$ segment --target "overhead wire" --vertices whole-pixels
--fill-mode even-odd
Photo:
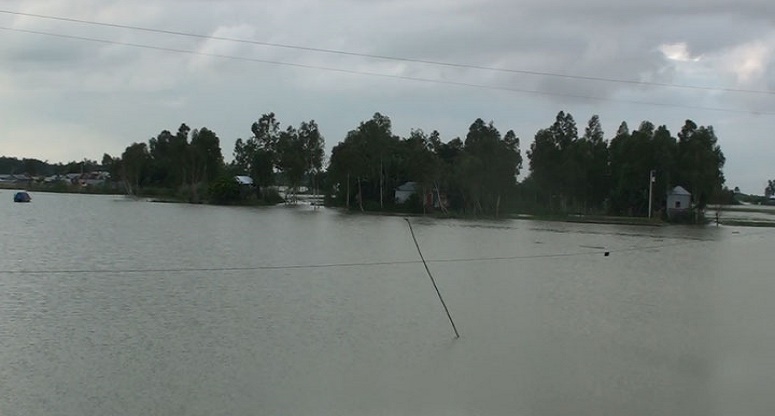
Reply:
[[[185,267],[151,268],[109,269],[60,269],[38,270],[0,270],[0,274],[12,275],[81,274],[130,274],[153,273],[182,273],[215,272],[266,271],[304,269],[366,267],[422,264],[422,260],[393,260],[389,261],[355,262],[305,264],[222,267]],[[623,248],[605,248],[573,252],[481,257],[436,259],[424,259],[428,263],[461,263],[491,261],[520,260],[592,256],[602,255],[606,253],[622,253],[655,250],[672,247],[713,242],[713,240],[700,240],[682,241],[673,243]]]
[[[644,105],[661,107],[678,108],[719,112],[764,115],[775,115],[775,112],[766,112],[726,108],[710,107],[620,99],[574,94],[552,92],[482,84],[390,74],[298,63],[238,56],[211,53],[159,46],[64,34],[0,26],[0,30],[31,34],[74,40],[113,45],[117,45],[145,49],[202,56],[267,64],[328,71],[348,74],[369,76],[447,85],[476,88],[536,95],[565,97],[586,100],[615,102],[638,105]]]
[[[391,61],[415,63],[438,66],[537,76],[636,85],[723,92],[775,95],[775,91],[769,90],[760,90],[667,83],[651,81],[633,80],[594,76],[556,73],[552,72],[498,67],[414,58],[349,51],[338,49],[323,48],[246,39],[202,34],[113,23],[82,19],[5,10],[0,9],[0,13],[4,14],[105,27],[201,39],[214,40],[278,48],[366,58]]]

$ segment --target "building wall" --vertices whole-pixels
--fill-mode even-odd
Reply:
[[[689,209],[691,206],[691,195],[668,195],[667,202],[667,208],[672,210],[675,209]],[[679,206],[675,205],[680,202]]]
[[[401,203],[405,203],[415,191],[396,190],[395,193],[395,202],[400,204]]]

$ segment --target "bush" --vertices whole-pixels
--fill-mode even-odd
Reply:
[[[268,204],[273,205],[281,203],[285,201],[279,193],[277,189],[272,187],[265,187],[261,189],[260,195],[264,203]]]
[[[240,186],[233,177],[221,177],[211,183],[208,190],[210,202],[214,204],[228,205],[236,203],[242,199],[241,194]]]
[[[413,213],[418,214],[423,213],[423,201],[421,200],[421,196],[417,193],[412,193],[409,197],[403,204],[398,204],[396,205],[399,211],[402,212]]]

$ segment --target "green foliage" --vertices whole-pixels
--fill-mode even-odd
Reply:
[[[775,180],[768,180],[767,186],[765,187],[764,194],[766,198],[769,198],[775,195]]]
[[[326,188],[326,201],[366,210],[427,212],[433,209],[422,195],[432,195],[434,202],[446,201],[442,208],[469,215],[499,216],[503,212],[518,210],[553,215],[568,213],[635,215],[648,215],[650,172],[657,172],[652,186],[654,211],[664,208],[667,191],[679,184],[692,193],[695,205],[700,211],[710,202],[731,202],[736,192],[723,188],[725,159],[712,127],[698,126],[688,119],[675,138],[667,128],[644,121],[633,132],[623,122],[610,142],[606,140],[598,115],[591,116],[580,137],[573,115],[560,111],[550,126],[537,131],[529,149],[529,176],[519,184],[516,180],[523,165],[519,137],[510,129],[503,136],[493,123],[479,118],[470,125],[465,137],[443,142],[438,131],[411,130],[407,138],[393,135],[391,118],[379,113],[362,122],[333,148],[327,170],[323,173],[324,139],[314,120],[281,130],[274,113],[263,114],[251,127],[251,138],[235,140],[233,163],[224,164],[219,137],[208,128],[192,129],[182,123],[175,133],[165,129],[146,143],[133,143],[118,157],[104,154],[101,163],[89,160],[53,165],[33,159],[0,158],[0,173],[40,175],[88,172],[106,169],[129,193],[161,196],[197,202],[208,199],[214,203],[278,203],[283,201],[273,185],[281,182],[289,187],[290,201],[302,183]],[[394,189],[407,182],[415,182],[417,191],[405,205],[394,202]],[[258,188],[240,186],[233,179],[235,175],[251,175]],[[768,181],[766,196],[775,195],[775,180]]]
[[[261,188],[260,193],[261,200],[266,204],[273,205],[281,203],[285,201],[276,188],[270,187]]]
[[[222,176],[211,182],[208,189],[209,201],[214,204],[226,205],[235,204],[242,200],[243,197],[240,188],[240,186],[233,177]]]
[[[224,168],[224,164],[220,146],[220,141],[217,135],[212,131],[204,127],[199,130],[193,130],[188,151],[189,160],[187,161],[189,165],[188,169],[191,176],[190,183],[209,182],[220,176]]]
[[[503,137],[493,125],[478,118],[471,126],[464,144],[459,138],[443,144],[436,130],[429,135],[420,130],[412,130],[408,138],[403,139],[392,135],[390,119],[376,112],[370,121],[363,122],[333,149],[328,172],[328,183],[335,196],[332,200],[351,204],[367,211],[376,204],[379,210],[392,210],[394,188],[408,181],[416,182],[420,194],[432,193],[437,197],[444,193],[452,208],[474,215],[482,213],[489,215],[498,215],[514,186],[522,163],[518,138],[511,130]],[[404,205],[404,210],[412,211],[424,208],[420,197],[415,204]]]
[[[124,152],[121,157],[122,161],[122,177],[130,194],[137,194],[139,188],[147,181],[146,176],[152,160],[147,147],[146,143],[132,143]]]
[[[553,126],[538,132],[528,154],[530,161],[530,187],[522,190],[533,196],[535,207],[543,205],[545,212],[598,212],[606,210],[619,215],[648,215],[650,171],[656,172],[653,186],[653,209],[658,210],[664,206],[667,192],[678,184],[691,191],[697,208],[703,209],[713,195],[718,195],[724,182],[722,171],[725,159],[718,145],[712,127],[698,127],[688,120],[676,141],[666,126],[655,127],[651,122],[643,121],[638,129],[630,132],[625,122],[621,124],[610,145],[604,140],[598,117],[592,116],[582,138],[576,138],[574,121],[569,114],[560,111]]]
[[[368,200],[376,200],[382,209],[385,204],[385,194],[387,189],[387,204],[392,201],[393,189],[402,183],[407,181],[406,170],[402,170],[404,163],[398,137],[392,135],[390,118],[375,112],[371,120],[361,123],[357,129],[350,131],[344,141],[335,146],[332,152],[329,173],[339,192],[350,193],[341,199],[348,200],[357,200],[358,206],[363,210],[363,201]]]
[[[281,173],[292,192],[300,186],[305,176],[314,177],[318,175],[322,167],[324,140],[315,121],[302,122],[298,130],[290,126],[284,131],[280,131],[280,124],[276,119],[274,113],[268,113],[252,124],[251,129],[253,136],[246,141],[237,138],[234,150],[234,162],[230,172],[237,174],[248,174],[253,178],[256,184],[263,188],[268,187],[276,183],[277,173]]]
[[[167,189],[167,193],[192,202],[199,202],[206,197],[207,184],[222,174],[225,169],[218,136],[206,127],[192,130],[185,124],[181,124],[176,135],[165,129],[147,143],[134,143],[127,148],[120,158],[114,158],[106,154],[103,157],[103,165],[109,170],[112,178],[121,178],[128,192],[134,194],[149,194],[151,188]]]
[[[725,162],[725,158],[719,147],[714,131],[712,127],[698,127],[692,120],[687,120],[679,135],[678,150],[678,181],[693,194],[694,199],[700,209],[704,208],[713,194],[724,184],[722,169]]]
[[[456,163],[456,179],[464,201],[464,211],[472,214],[483,213],[498,216],[505,195],[516,183],[516,178],[521,167],[522,161],[519,149],[519,140],[512,131],[507,132],[506,136],[502,138],[499,132],[494,126],[492,122],[486,123],[481,119],[477,119],[470,127],[461,153],[458,157]]]
[[[741,203],[737,199],[735,191],[725,187],[721,189],[714,193],[710,199],[709,203],[717,205],[738,205]]]
[[[415,193],[410,196],[400,207],[402,212],[417,213],[423,213],[424,211],[423,206],[424,202],[419,194]]]
[[[13,157],[0,156],[0,173],[5,174],[26,174],[32,176],[48,176],[58,174],[89,172],[107,170],[107,166],[101,165],[96,161],[87,159],[80,161],[72,161],[65,164],[60,163],[54,164],[32,158],[26,158],[20,159]]]

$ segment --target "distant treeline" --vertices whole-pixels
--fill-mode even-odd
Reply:
[[[377,112],[370,120],[363,121],[332,149],[328,166],[324,169],[324,140],[314,120],[282,129],[273,112],[261,116],[250,128],[252,135],[247,139],[236,139],[232,163],[225,164],[217,134],[205,127],[192,130],[183,123],[174,134],[166,129],[146,142],[131,143],[119,157],[104,155],[102,163],[87,161],[54,166],[31,159],[2,159],[1,171],[50,174],[84,170],[103,168],[122,181],[127,192],[135,194],[165,193],[194,202],[241,203],[254,198],[276,201],[275,185],[286,185],[291,196],[303,185],[320,190],[330,204],[362,210],[426,211],[436,209],[470,215],[498,216],[511,212],[647,215],[650,173],[654,170],[653,205],[656,212],[665,206],[666,193],[678,184],[691,192],[698,208],[715,201],[730,202],[734,192],[725,189],[722,170],[725,160],[712,127],[699,126],[688,119],[675,137],[664,125],[658,127],[646,120],[633,132],[623,121],[613,137],[606,139],[598,116],[592,116],[581,135],[571,114],[560,111],[552,125],[538,131],[526,152],[529,170],[521,182],[516,181],[524,165],[519,140],[511,129],[502,135],[492,122],[475,119],[464,138],[442,139],[437,131],[412,130],[407,138],[392,134],[391,119]],[[404,203],[395,202],[395,188],[412,181],[415,194]],[[250,176],[256,186],[239,185],[233,178],[238,175]]]
[[[225,164],[217,134],[205,127],[192,130],[183,123],[174,134],[165,129],[147,142],[136,142],[127,147],[120,157],[108,157],[107,163],[123,181],[128,193],[172,196],[194,202],[207,201],[217,203],[238,203],[260,198],[269,203],[278,201],[277,192],[271,187],[281,182],[293,190],[298,189],[305,178],[310,178],[320,174],[324,157],[323,140],[315,121],[303,122],[298,129],[291,127],[282,130],[273,113],[263,116],[251,126],[252,135],[248,140],[237,139],[234,150],[234,162]],[[240,186],[233,178],[239,175],[251,176],[256,186]]]
[[[699,127],[688,119],[675,138],[665,126],[656,127],[651,122],[643,121],[637,130],[630,131],[624,122],[610,141],[606,140],[598,116],[592,116],[581,136],[572,115],[560,111],[552,125],[537,132],[527,152],[530,172],[521,183],[516,182],[523,162],[520,152],[520,141],[511,129],[502,136],[493,124],[476,119],[464,139],[456,138],[444,143],[436,130],[429,135],[414,129],[406,139],[392,135],[390,120],[379,114],[364,122],[333,149],[328,170],[328,186],[336,202],[345,205],[357,204],[362,209],[384,209],[392,204],[393,188],[407,181],[414,181],[422,191],[423,201],[433,200],[433,193],[444,196],[450,210],[473,215],[481,214],[497,216],[503,212],[588,213],[623,215],[647,215],[650,173],[654,170],[653,200],[655,211],[664,207],[667,191],[678,184],[690,191],[698,207],[702,208],[713,199],[730,196],[731,191],[723,190],[724,177],[722,171],[725,160],[712,127]]]
[[[53,164],[33,158],[20,158],[0,156],[0,174],[25,174],[31,176],[41,176],[64,175],[70,173],[90,172],[102,170],[103,166],[97,161],[85,159],[82,161],[73,161],[66,163],[61,163]]]

